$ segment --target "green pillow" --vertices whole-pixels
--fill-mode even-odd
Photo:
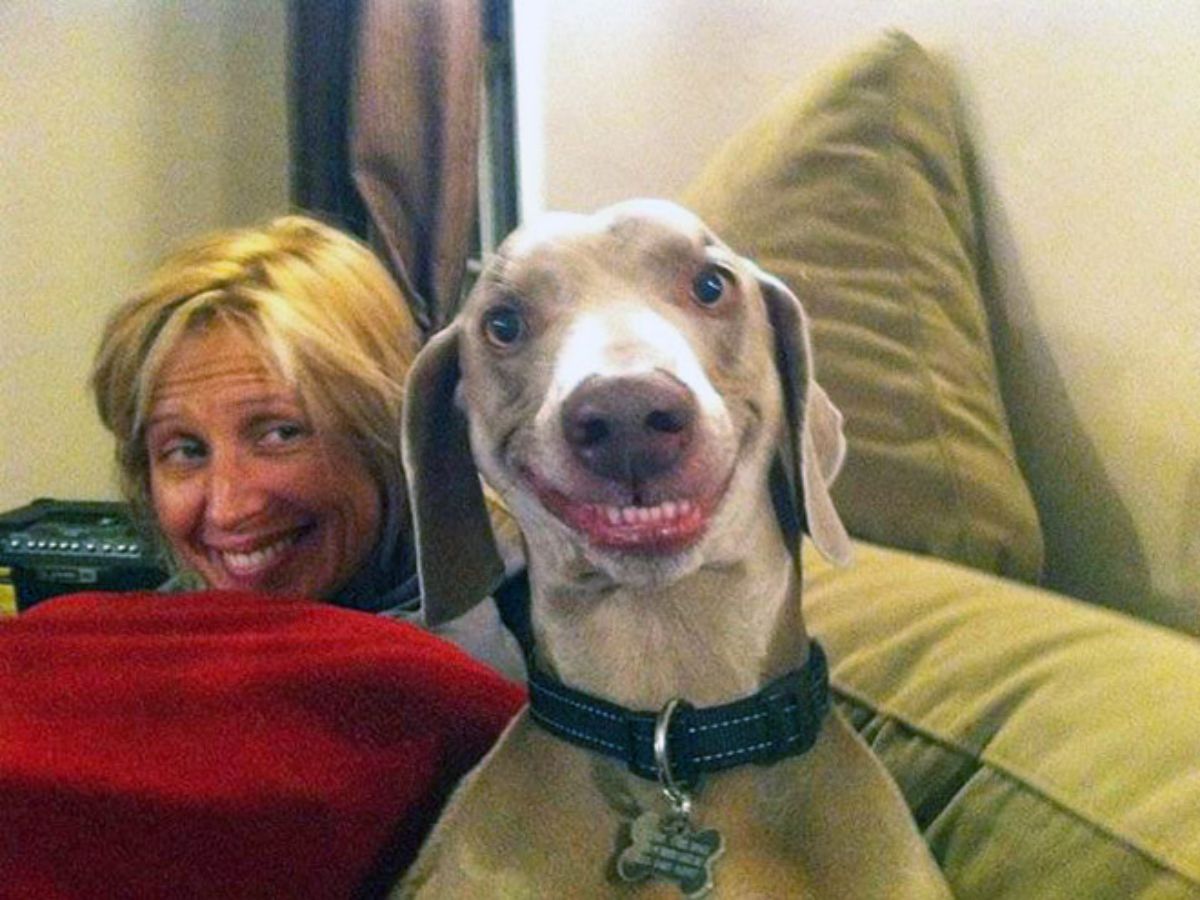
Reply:
[[[849,454],[833,495],[851,534],[879,543],[935,555],[997,573],[1033,581],[1040,575],[1044,550],[1036,510],[1018,467],[1000,395],[979,282],[976,218],[964,162],[964,142],[951,77],[911,39],[894,33],[810,89],[787,97],[724,147],[682,197],[729,244],[790,284],[813,318],[817,376],[845,415]]]
[[[899,784],[957,898],[994,900],[1172,898],[1200,898],[1200,643],[1193,638],[1029,586],[914,554],[859,543],[854,566],[837,570],[806,548],[805,620],[830,654],[833,686],[840,703]]]

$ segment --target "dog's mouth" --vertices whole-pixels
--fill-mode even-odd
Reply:
[[[704,495],[671,497],[651,503],[637,502],[622,505],[602,502],[591,502],[574,498],[526,471],[525,476],[544,507],[566,525],[584,536],[593,547],[604,550],[653,555],[667,555],[680,552],[695,544],[705,533],[728,485],[728,479],[719,484],[716,490]]]

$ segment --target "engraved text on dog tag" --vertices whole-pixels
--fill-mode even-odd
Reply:
[[[674,881],[687,898],[698,898],[708,892],[713,884],[712,866],[724,849],[723,838],[716,829],[695,830],[685,816],[674,813],[663,816],[650,810],[637,817],[630,825],[631,844],[620,853],[617,862],[617,872],[624,881],[634,882],[653,877]]]

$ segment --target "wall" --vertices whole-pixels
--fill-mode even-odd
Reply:
[[[517,4],[520,152],[524,215],[546,208],[588,209],[633,194],[676,195],[718,145],[785,87],[808,76],[892,26],[951,58],[958,72],[981,162],[989,236],[998,274],[999,300],[994,309],[1005,393],[1024,466],[1034,484],[1047,541],[1052,586],[1117,606],[1136,607],[1163,621],[1200,632],[1200,205],[1195,201],[1200,180],[1200,6],[1182,0],[1129,3],[1113,0],[912,2],[755,0],[573,0],[569,3],[521,0]]]
[[[36,497],[99,498],[115,496],[111,440],[98,423],[86,386],[91,357],[107,311],[140,283],[163,252],[186,235],[226,225],[256,221],[287,208],[286,9],[283,0],[187,0],[168,4],[149,0],[123,3],[80,0],[69,3],[0,3],[0,183],[4,186],[0,203],[0,414],[5,436],[0,452],[0,509],[9,509]]]

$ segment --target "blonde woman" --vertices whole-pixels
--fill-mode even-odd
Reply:
[[[400,453],[402,382],[418,345],[418,333],[399,289],[369,248],[342,232],[307,217],[292,214],[257,228],[226,231],[194,241],[168,257],[144,288],[112,312],[99,345],[91,380],[101,420],[114,436],[122,489],[137,515],[158,535],[174,574],[170,589],[202,586],[311,597],[368,611],[415,611],[418,595]],[[510,675],[522,671],[514,649],[487,603],[485,617],[461,623],[445,635]]]

